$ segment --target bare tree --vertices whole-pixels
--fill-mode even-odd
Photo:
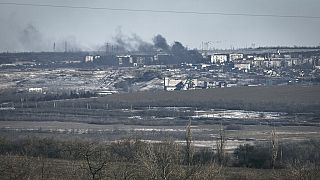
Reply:
[[[181,179],[182,179],[186,180],[196,176],[200,171],[201,167],[202,168],[200,164],[195,164],[193,161],[194,148],[192,144],[192,138],[191,125],[192,123],[190,118],[188,124],[187,122],[186,130],[185,141],[186,139],[185,154],[185,163],[187,166],[180,170],[182,173],[182,175],[180,175]]]
[[[287,166],[288,174],[288,178],[291,179],[319,179],[320,175],[320,170],[319,166],[309,162],[303,162],[299,160],[294,160],[294,161],[290,163],[289,162]]]
[[[185,148],[186,152],[185,152],[186,154],[186,164],[190,166],[192,164],[193,154],[192,141],[191,124],[191,119],[189,119],[189,121],[186,127],[186,134],[185,138],[186,142],[186,150]]]
[[[109,156],[107,150],[104,146],[98,144],[90,143],[91,144],[83,149],[82,155],[85,161],[86,166],[85,167],[88,172],[89,172],[91,179],[95,180],[96,179],[100,179],[102,174],[103,169],[107,166],[109,160]]]
[[[211,163],[211,164],[204,166],[203,165],[199,172],[195,178],[196,179],[210,180],[215,179],[221,174],[222,166],[215,163]]]
[[[161,179],[166,180],[173,176],[177,172],[178,164],[180,163],[179,152],[179,148],[177,144],[171,141],[164,141],[164,142],[157,144],[147,144],[143,150],[139,151],[138,151],[137,155],[138,165],[143,168],[143,173],[147,174],[147,176],[151,179]]]
[[[112,169],[110,178],[112,179],[119,180],[125,180],[138,179],[140,178],[136,177],[138,173],[137,172],[139,167],[134,164],[128,163],[120,163],[114,162],[116,163],[111,164]]]
[[[143,168],[151,179],[157,179],[158,175],[157,174],[157,162],[155,152],[154,154],[152,144],[147,144],[144,148],[137,152],[137,160],[139,164],[139,166]]]
[[[225,157],[226,156],[225,151],[226,139],[225,135],[225,131],[222,125],[222,122],[220,125],[219,133],[219,137],[217,142],[216,143],[216,150],[218,161],[220,165],[224,165],[226,160]]]
[[[8,155],[1,156],[0,170],[0,174],[2,178],[6,177],[6,179],[15,180],[24,179],[28,179],[31,177],[33,170],[34,167],[31,164],[31,159],[27,156],[18,156],[7,154]]]
[[[279,145],[278,137],[277,137],[275,128],[274,128],[271,133],[271,159],[272,157],[271,161],[271,165],[273,169],[274,169],[278,155],[278,151]]]

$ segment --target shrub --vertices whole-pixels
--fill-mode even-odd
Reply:
[[[234,155],[236,159],[235,165],[238,166],[253,168],[270,168],[271,166],[271,154],[269,148],[264,144],[253,146],[254,145],[244,144],[246,145],[241,145],[234,151]]]

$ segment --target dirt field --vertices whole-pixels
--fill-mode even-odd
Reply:
[[[72,101],[80,105],[83,103],[92,103],[92,106],[98,106],[102,104],[108,104],[111,106],[121,107],[140,106],[175,106],[182,107],[187,106],[209,108],[238,109],[252,110],[269,111],[296,112],[320,112],[320,86],[271,86],[269,87],[247,87],[221,88],[200,90],[180,91],[168,92],[164,91],[131,93],[114,95],[95,99],[83,100],[76,100]]]
[[[3,108],[0,112],[0,133],[4,136],[11,138],[27,135],[62,138],[85,138],[106,141],[113,141],[118,139],[135,137],[147,141],[159,141],[169,137],[177,141],[182,141],[185,137],[185,126],[190,119],[192,120],[192,129],[195,145],[199,147],[214,147],[219,132],[220,124],[222,124],[229,142],[228,149],[233,149],[242,144],[269,141],[271,132],[274,128],[281,140],[288,141],[296,141],[320,138],[320,93],[320,87],[316,86],[310,87],[303,87],[287,86],[285,87],[253,87],[229,88],[171,92],[150,92],[112,95],[104,97],[81,99],[32,102],[14,104],[14,108]]]

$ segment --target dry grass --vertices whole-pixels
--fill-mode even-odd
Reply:
[[[254,110],[298,112],[319,112],[320,106],[320,86],[272,86],[270,87],[247,87],[225,88],[210,89],[200,90],[180,91],[167,92],[163,91],[149,92],[143,92],[112,95],[106,97],[82,100],[72,100],[78,103],[85,103],[89,102],[93,105],[105,104],[109,104],[110,107],[115,106],[119,107],[142,106],[185,106],[202,107],[215,108],[238,109]]]

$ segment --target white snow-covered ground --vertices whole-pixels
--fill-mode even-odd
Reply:
[[[238,146],[246,144],[250,144],[253,145],[254,143],[254,141],[236,140],[227,140],[225,143],[225,148],[227,151],[231,151],[237,148]],[[200,141],[196,140],[198,141],[192,141],[192,145],[195,147],[202,147],[216,149],[218,141]],[[142,140],[143,142],[152,143],[160,143],[163,141],[155,140]],[[182,145],[184,145],[187,143],[184,141],[173,141],[175,142]]]
[[[253,111],[235,110],[213,110],[209,111],[195,111],[195,115],[191,117],[196,118],[209,118],[222,119],[220,118],[229,119],[269,119],[269,120],[282,118],[282,117],[286,115],[286,113],[274,112],[261,112]]]
[[[103,90],[117,90],[114,86],[115,84],[125,80],[130,79],[137,78],[137,74],[140,74],[146,70],[125,68],[121,69],[116,69],[94,70],[86,71],[68,68],[60,68],[62,69],[39,70],[35,69],[28,71],[0,71],[0,89],[3,89],[19,87],[21,89],[28,90],[28,88],[36,88],[34,87],[43,88],[49,92],[57,92],[75,90],[84,90],[88,91]],[[159,89],[163,89],[163,83],[162,79],[155,78],[149,81],[139,82],[132,85],[132,89],[136,91],[145,91]]]

